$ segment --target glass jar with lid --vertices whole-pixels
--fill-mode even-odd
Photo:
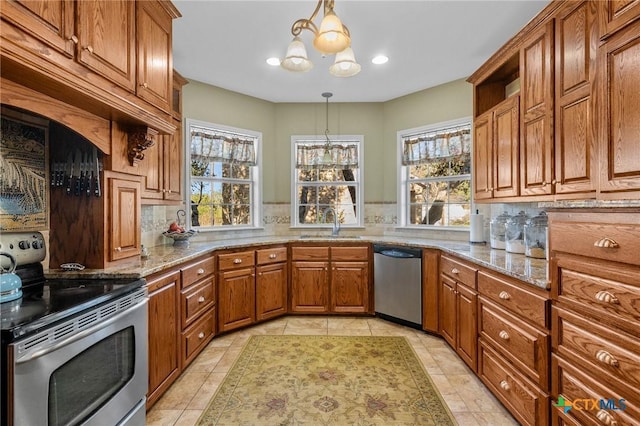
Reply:
[[[546,213],[543,211],[538,215],[528,220],[524,227],[525,243],[525,255],[529,257],[538,258],[546,258],[547,242],[547,237],[548,219]]]
[[[494,218],[490,222],[490,245],[492,249],[497,249],[504,250],[506,247],[506,225],[511,217],[507,212],[503,212],[502,214]]]
[[[516,215],[511,217],[506,225],[506,251],[512,253],[521,254],[525,254],[524,231],[524,227],[530,217],[523,211],[521,211]]]

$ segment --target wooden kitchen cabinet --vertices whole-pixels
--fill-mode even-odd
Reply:
[[[329,271],[329,247],[319,247],[293,246],[291,249],[292,253],[291,258],[292,262],[291,267],[291,301],[290,312],[297,313],[325,313],[329,312],[329,282],[330,278]]]
[[[180,307],[179,303],[180,271],[174,271],[167,273],[160,273],[147,277],[147,287],[149,294],[148,310],[149,314],[148,323],[148,376],[147,409],[151,407],[176,379],[181,372],[180,363]]]
[[[473,266],[463,261],[448,255],[442,255],[440,262],[441,275],[440,280],[439,306],[440,318],[440,333],[466,364],[475,372],[477,368],[477,313],[476,270]]]
[[[104,172],[108,190],[107,194],[110,213],[107,218],[109,260],[115,261],[139,255],[141,248],[141,202],[140,194],[141,188],[140,179],[136,176]]]
[[[366,245],[359,247],[330,247],[331,263],[330,286],[330,311],[336,313],[371,313],[370,303],[369,256],[369,249]]]
[[[603,22],[601,32],[601,38],[604,40],[616,32],[635,22],[636,24],[640,17],[640,0],[612,0],[614,1],[596,2],[601,11],[601,15],[603,18]]]
[[[224,332],[252,324],[256,321],[256,291],[255,268],[255,252],[251,250],[238,252],[218,254],[218,332]]]
[[[283,315],[287,313],[288,293],[288,276],[287,247],[283,246],[256,250],[256,320],[261,321]]]

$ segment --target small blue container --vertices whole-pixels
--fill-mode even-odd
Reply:
[[[2,252],[0,255],[8,257],[11,261],[11,266],[8,271],[2,270],[0,274],[0,303],[12,301],[21,298],[23,293],[21,289],[22,285],[20,277],[14,273],[16,268],[16,260],[12,255]]]

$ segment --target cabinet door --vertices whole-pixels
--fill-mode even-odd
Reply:
[[[369,306],[369,266],[368,262],[332,262],[331,267],[331,312],[342,313],[366,313],[370,311]]]
[[[180,338],[179,331],[179,283],[180,275],[177,271],[165,275],[149,278],[147,286],[149,291],[148,311],[149,315],[148,322],[148,388],[147,407],[151,407],[179,375]]]
[[[521,95],[521,195],[544,195],[553,193],[553,131],[553,96],[552,41],[553,27],[551,22],[530,35],[525,41],[520,53]]]
[[[602,46],[599,52],[601,72],[598,72],[602,79],[599,83],[600,89],[604,92],[602,98],[603,110],[601,114],[601,141],[600,180],[599,184],[602,198],[640,198],[640,151],[639,147],[640,133],[640,111],[638,107],[640,88],[640,25],[634,25],[615,34]]]
[[[143,176],[143,186],[142,197],[146,199],[163,199],[163,172],[165,136],[158,135],[154,144],[145,150],[144,158],[138,165],[140,175]]]
[[[254,268],[244,268],[240,269],[227,271],[220,273],[218,302],[219,328],[221,332],[230,330],[252,324],[255,320],[255,279]]]
[[[519,192],[518,182],[519,178],[519,96],[512,96],[497,106],[493,115],[494,124],[493,147],[494,145],[493,174],[493,197],[500,197],[517,196]]]
[[[607,1],[596,2],[599,8],[603,9],[604,22],[602,26],[601,33],[603,39],[609,36],[633,22],[640,19],[640,0],[611,0]]]
[[[265,265],[256,267],[256,317],[258,321],[267,319],[287,313],[287,272],[286,263],[279,263],[277,264]]]
[[[454,348],[456,348],[457,337],[456,290],[456,283],[447,276],[441,275],[441,284],[439,297],[440,307],[439,311],[440,313],[440,333],[445,340]]]
[[[113,261],[139,255],[140,253],[141,229],[140,225],[141,211],[141,186],[139,181],[135,181],[115,178],[109,178],[110,215],[108,219],[109,225],[109,238],[110,260]]]
[[[597,173],[597,151],[594,138],[596,132],[594,116],[593,94],[595,94],[595,83],[596,51],[598,40],[596,21],[596,3],[586,1],[579,3],[569,2],[555,19],[555,73],[556,89],[555,112],[555,194],[584,193],[580,195],[595,196]]]
[[[69,58],[73,56],[75,48],[74,24],[75,18],[73,0],[19,0],[15,1],[2,1],[2,19],[5,19],[33,35],[40,40]]]
[[[493,110],[491,110],[474,119],[474,147],[473,151],[474,159],[473,177],[474,197],[476,200],[489,199],[493,197],[492,187],[493,183],[492,161],[493,155]]]
[[[77,14],[77,25],[79,50],[77,60],[95,72],[124,88],[133,92],[135,91],[135,49],[136,45],[135,30],[135,3],[128,0],[94,0],[76,2]]]
[[[298,261],[292,263],[291,307],[290,312],[307,313],[324,313],[329,312],[329,276],[328,269],[329,263],[325,261],[311,262]]]
[[[182,172],[183,168],[182,129],[181,121],[174,119],[173,122],[176,127],[176,130],[173,135],[168,135],[163,137],[164,141],[164,157],[163,176],[164,198],[167,200],[182,201]]]
[[[472,370],[476,372],[477,348],[477,296],[475,292],[463,285],[457,284],[456,300],[457,322],[456,326],[457,334],[457,353]]]
[[[171,112],[170,105],[170,100],[172,96],[173,67],[172,58],[172,18],[164,9],[158,1],[135,1],[137,10],[136,15],[138,32],[137,36],[138,46],[137,69],[137,95],[164,111]]]

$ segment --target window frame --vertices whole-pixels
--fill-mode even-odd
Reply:
[[[364,135],[291,135],[291,213],[290,228],[305,229],[331,229],[334,223],[300,223],[298,214],[299,204],[297,189],[299,183],[297,179],[296,156],[296,148],[298,143],[309,144],[324,144],[328,136],[332,144],[338,144],[348,142],[356,142],[358,147],[358,164],[357,173],[353,173],[355,178],[353,184],[356,190],[356,223],[352,224],[340,224],[340,228],[347,228],[351,229],[364,228],[364,202],[363,198],[364,190],[364,173],[363,169],[364,161]],[[320,183],[315,183],[311,186],[331,186],[331,183],[325,182]]]
[[[449,226],[422,224],[411,224],[409,220],[410,209],[408,197],[409,185],[411,181],[409,178],[409,168],[412,166],[406,166],[402,164],[403,152],[403,141],[407,136],[423,133],[430,133],[449,128],[468,125],[471,129],[471,153],[473,152],[473,121],[471,116],[461,118],[397,131],[397,186],[398,192],[397,215],[398,220],[397,227],[407,229],[462,231],[469,232],[470,226]],[[471,166],[469,176],[468,174],[470,192],[469,197],[470,212],[474,212],[473,187],[473,154],[470,155]],[[444,176],[437,181],[460,180],[459,176],[466,176],[468,175],[455,175],[453,176]]]
[[[255,138],[255,146],[256,166],[250,166],[250,180],[242,181],[243,183],[248,182],[250,186],[250,202],[249,200],[251,224],[208,226],[197,226],[198,232],[221,232],[233,230],[252,229],[262,229],[262,137],[262,132],[214,123],[190,118],[186,118],[184,127],[185,155],[185,179],[186,187],[185,192],[187,195],[186,204],[188,228],[192,228],[191,217],[191,186],[192,182],[191,167],[191,128],[196,127],[214,131],[219,131],[247,137]],[[234,183],[239,182],[236,178],[223,178],[221,177],[210,181]]]

